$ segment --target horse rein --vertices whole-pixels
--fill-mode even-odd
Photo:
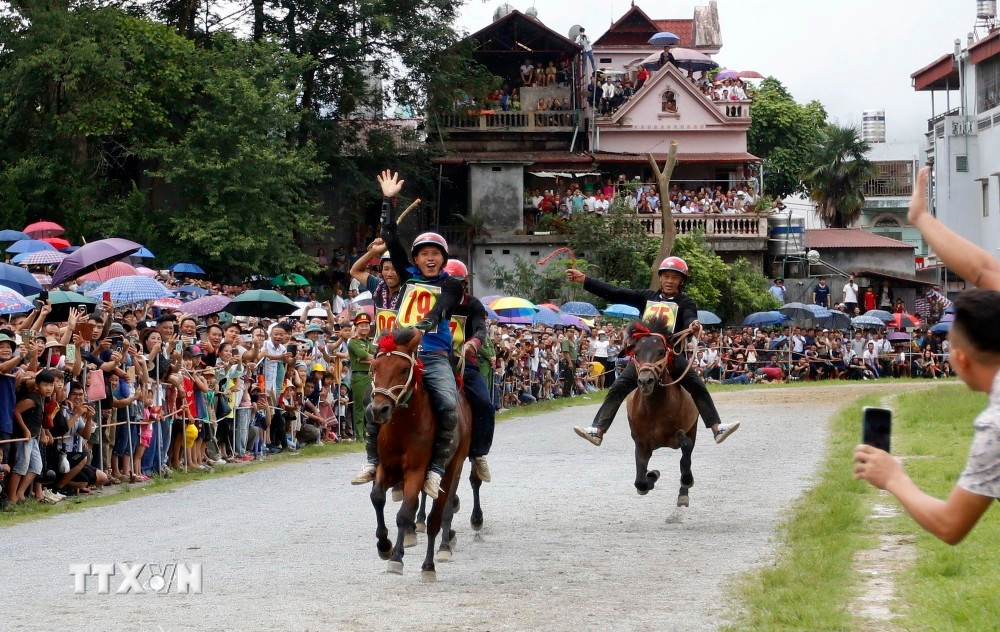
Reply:
[[[645,370],[653,371],[654,375],[661,376],[671,362],[670,353],[671,349],[676,355],[678,346],[682,345],[692,333],[691,327],[689,327],[671,336],[674,340],[673,349],[668,343],[666,337],[662,334],[649,332],[640,335],[639,338],[650,336],[659,338],[663,344],[665,349],[665,353],[664,357],[654,362],[644,363],[638,361],[633,358],[633,361],[636,365],[637,374]],[[694,359],[690,358],[684,370],[678,378],[668,383],[664,383],[661,378],[659,381],[659,386],[668,387],[676,384],[684,379],[694,363]]]
[[[412,392],[410,386],[414,376],[416,366],[418,361],[414,356],[397,350],[387,352],[381,352],[376,355],[376,359],[381,356],[386,355],[394,355],[405,358],[410,364],[407,378],[403,383],[387,388],[378,387],[374,386],[374,371],[372,377],[372,395],[379,394],[386,396],[392,401],[394,407],[401,405],[399,400],[402,400],[404,406]]]

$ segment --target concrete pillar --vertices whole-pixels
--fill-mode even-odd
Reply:
[[[523,166],[518,164],[469,164],[469,215],[478,215],[485,219],[485,229],[493,236],[511,235],[523,231],[523,187]]]

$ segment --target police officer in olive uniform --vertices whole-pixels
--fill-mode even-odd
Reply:
[[[371,317],[366,313],[359,313],[354,320],[356,335],[347,344],[349,354],[351,373],[351,389],[353,400],[353,414],[356,440],[363,437],[365,425],[364,418],[365,399],[368,395],[371,387],[370,367],[376,351],[375,343],[370,338]]]

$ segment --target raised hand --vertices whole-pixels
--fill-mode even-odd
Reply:
[[[396,197],[402,189],[405,180],[400,180],[398,174],[386,169],[381,172],[376,178],[381,188],[384,197],[391,198]]]
[[[585,274],[579,270],[572,268],[566,270],[567,279],[573,282],[582,284],[586,278]]]
[[[916,182],[909,204],[908,219],[911,224],[916,225],[918,219],[927,214],[928,210],[927,196],[928,184],[931,167],[925,166],[920,169],[917,177]]]

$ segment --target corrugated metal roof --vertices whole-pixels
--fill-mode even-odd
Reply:
[[[805,247],[816,249],[847,248],[905,248],[913,251],[914,245],[859,229],[843,229],[831,228],[829,229],[806,229],[804,239]]]

